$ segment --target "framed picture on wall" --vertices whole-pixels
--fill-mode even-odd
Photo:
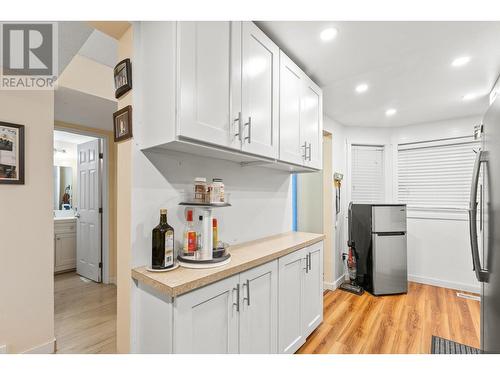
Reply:
[[[24,171],[25,167],[24,146],[25,140],[24,129],[24,125],[14,124],[0,121],[0,184],[24,184]]]
[[[132,107],[129,105],[119,110],[113,114],[114,132],[114,138],[115,142],[117,142],[128,139],[132,137]]]
[[[114,71],[115,96],[115,98],[119,98],[127,92],[132,89],[132,76],[131,63],[129,58],[128,58],[121,61],[115,66]]]

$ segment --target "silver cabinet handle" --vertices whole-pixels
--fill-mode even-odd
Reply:
[[[236,306],[236,311],[239,312],[240,310],[240,284],[238,283],[234,289],[233,287],[233,291],[237,290],[236,291],[237,296],[236,301],[236,302],[237,303],[233,302],[233,306]]]
[[[240,142],[242,139],[242,115],[241,111],[239,112],[238,113],[238,117],[232,121],[236,124],[236,130],[235,128],[234,136],[239,138]]]
[[[243,298],[244,302],[246,299],[247,303],[247,306],[250,306],[250,287],[249,278],[248,280],[247,278],[246,283],[243,284],[246,285],[247,296]]]
[[[311,144],[310,142],[308,148],[309,152],[308,157],[308,161],[311,161]]]
[[[306,263],[306,265],[304,269],[306,272],[307,273],[308,273],[309,267],[308,263],[308,259],[309,259],[307,255],[306,255],[305,259]]]
[[[249,145],[251,142],[251,129],[252,125],[251,121],[252,119],[250,115],[248,121],[248,122],[243,125],[248,126],[248,136],[245,137],[244,140],[248,140]]]
[[[481,164],[486,162],[485,154],[482,150],[477,153],[473,171],[470,195],[469,216],[470,239],[473,265],[473,269],[475,272],[477,280],[480,282],[486,281],[487,271],[482,268],[479,253],[477,235],[477,224],[476,220],[477,214],[477,188],[479,181],[480,168]]]
[[[307,160],[307,142],[303,142],[305,143],[301,146],[299,147],[304,149],[304,154],[303,152],[302,158],[305,160]]]
[[[311,270],[311,262],[312,264],[311,259],[312,261],[311,257],[311,253],[308,254],[309,260],[308,264],[309,266],[309,270]]]

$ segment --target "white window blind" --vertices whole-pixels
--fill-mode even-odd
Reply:
[[[352,145],[351,150],[351,201],[358,203],[379,203],[384,201],[385,194],[384,161],[384,146]]]
[[[436,209],[468,209],[472,170],[475,159],[475,152],[479,147],[479,143],[470,137],[444,141],[435,141],[403,145],[398,145],[398,198],[400,202],[405,203],[410,207]]]

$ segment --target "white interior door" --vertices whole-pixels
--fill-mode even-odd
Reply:
[[[273,158],[277,157],[278,147],[278,120],[279,72],[279,48],[252,22],[243,22],[242,29],[242,103],[243,139],[242,150],[254,154]]]
[[[100,152],[100,144],[99,140],[95,140],[78,145],[78,166],[77,164],[78,177],[77,181],[78,191],[77,236],[77,273],[80,275],[97,282],[101,282],[101,270],[100,266],[101,260],[101,215],[100,211],[101,203],[101,175],[100,160],[99,156]]]

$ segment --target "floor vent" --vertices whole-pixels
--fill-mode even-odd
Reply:
[[[461,298],[473,300],[478,301],[480,301],[480,296],[476,295],[473,295],[460,292],[457,292],[457,296]]]

